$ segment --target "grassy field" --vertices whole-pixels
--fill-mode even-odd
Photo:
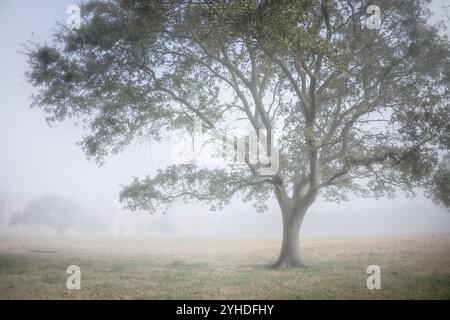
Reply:
[[[270,269],[268,265],[276,259],[280,241],[276,239],[212,239],[82,238],[24,238],[0,237],[0,299],[450,299],[450,234],[374,237],[340,237],[304,238],[302,244],[303,256],[308,267],[304,269],[294,269],[279,271]],[[373,264],[381,267],[381,290],[368,290],[366,286],[366,267]],[[66,289],[67,267],[73,264],[81,267],[81,290],[70,290]]]

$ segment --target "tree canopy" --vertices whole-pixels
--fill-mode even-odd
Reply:
[[[450,68],[449,40],[441,34],[441,26],[429,24],[428,1],[377,1],[381,11],[381,29],[369,30],[366,25],[368,1],[305,1],[272,1],[268,0],[204,1],[163,0],[157,1],[106,1],[90,0],[81,5],[81,28],[77,30],[60,24],[52,44],[33,44],[28,47],[29,65],[28,79],[38,90],[32,104],[46,111],[50,122],[74,117],[81,119],[90,133],[80,142],[87,155],[101,162],[107,154],[120,152],[136,138],[146,141],[159,141],[162,135],[181,128],[191,130],[195,120],[200,119],[205,129],[216,129],[219,137],[241,126],[256,131],[278,132],[279,170],[273,174],[261,174],[261,164],[234,161],[220,168],[203,168],[194,163],[173,165],[141,180],[137,178],[122,190],[121,198],[129,208],[153,211],[177,201],[199,200],[209,202],[213,209],[227,204],[234,195],[240,194],[245,201],[252,199],[260,211],[266,208],[265,202],[274,192],[282,208],[309,207],[320,194],[326,200],[339,201],[353,195],[380,197],[401,189],[412,194],[419,188],[425,188],[436,203],[449,206],[449,167],[438,163],[450,145],[449,80]]]

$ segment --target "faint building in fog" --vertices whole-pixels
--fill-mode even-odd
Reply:
[[[0,193],[0,230],[7,230],[9,227],[10,219],[14,214],[19,213],[23,211],[28,200],[25,196],[17,194],[11,193]]]

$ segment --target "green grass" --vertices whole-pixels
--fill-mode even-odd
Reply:
[[[0,238],[0,299],[450,299],[450,234],[388,237],[330,238],[305,238],[302,243],[303,256],[308,268],[303,269],[273,270],[267,266],[277,258],[279,241],[272,239],[207,240],[201,239],[88,239],[62,238],[58,239],[38,238]],[[381,271],[381,290],[368,290],[366,286],[366,267],[372,264],[380,265]],[[66,269],[71,263],[81,267],[81,290],[67,290],[66,285]]]

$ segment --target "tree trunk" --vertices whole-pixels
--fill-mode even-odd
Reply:
[[[283,226],[283,239],[280,253],[279,257],[277,261],[274,265],[275,268],[281,269],[293,267],[304,267],[304,265],[300,255],[300,230],[306,210],[282,210]]]

